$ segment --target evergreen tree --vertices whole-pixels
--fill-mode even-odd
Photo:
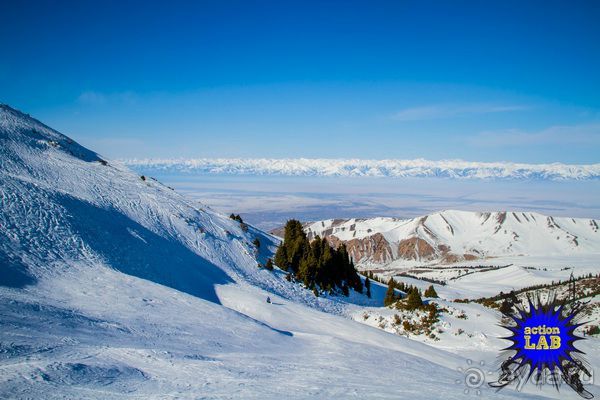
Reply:
[[[510,315],[512,312],[512,308],[513,306],[512,301],[511,301],[507,298],[505,298],[500,305],[499,310],[502,314],[506,315]]]
[[[334,284],[333,279],[333,249],[329,245],[324,237],[321,241],[321,254],[317,271],[317,281],[323,286],[332,288]]]
[[[312,249],[310,246],[305,246],[303,254],[297,272],[298,279],[302,280],[307,287],[312,285],[315,281],[315,277],[317,264],[317,259],[316,259]]]
[[[433,285],[430,285],[427,289],[424,294],[425,297],[434,298],[438,298],[438,295]]]
[[[283,245],[283,244],[278,247],[274,257],[275,263],[278,267],[286,271],[288,271],[289,268],[288,261],[286,246]]]
[[[349,278],[352,285],[352,288],[358,293],[363,293],[363,283],[356,269],[352,259],[350,259],[350,263],[349,272],[350,276]]]
[[[265,265],[265,269],[270,270],[270,271],[274,269],[273,262],[271,258],[268,258]]]
[[[338,249],[332,248],[325,238],[316,237],[313,241],[309,242],[301,223],[296,220],[289,220],[286,224],[284,234],[284,240],[277,250],[274,260],[276,265],[292,274],[297,279],[302,281],[307,288],[312,288],[316,285],[332,292],[338,286],[346,295],[351,287],[361,294],[363,290],[363,284],[344,244],[340,245]]]
[[[259,238],[258,237],[254,239],[253,243],[256,248],[260,248],[261,243],[260,242]]]
[[[342,286],[342,292],[344,296],[348,297],[349,295],[349,287],[346,282]]]
[[[368,298],[371,298],[371,293],[370,289],[371,285],[370,282],[369,277],[366,277],[364,284],[364,285],[366,289],[366,294]]]
[[[389,306],[396,302],[395,287],[396,287],[395,282],[393,278],[390,278],[389,282],[388,283],[388,287],[384,300],[384,306]]]
[[[436,304],[432,302],[430,302],[427,306],[426,308],[428,312],[428,322],[431,324],[437,322],[438,318],[438,310]]]
[[[238,222],[243,223],[243,221],[240,215],[238,213],[237,215],[232,213],[231,213],[229,217],[229,218]]]
[[[406,303],[406,308],[409,310],[414,310],[422,306],[423,304],[421,297],[418,290],[411,290],[407,298]]]
[[[285,228],[284,241],[279,247],[276,253],[275,260],[276,264],[281,268],[285,270],[289,270],[294,273],[298,271],[300,264],[305,252],[305,250],[308,245],[308,241],[302,228],[302,224],[296,220],[289,220],[286,224]]]

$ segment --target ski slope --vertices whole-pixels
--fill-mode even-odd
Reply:
[[[360,308],[380,306],[385,288],[374,284],[373,299],[354,293],[348,298],[314,296],[311,292],[285,280],[283,271],[270,272],[256,267],[272,255],[277,239],[250,226],[244,228],[241,224],[189,200],[149,177],[140,177],[118,163],[106,159],[22,113],[3,105],[0,109],[0,327],[0,398],[86,399],[241,398],[370,398],[463,399],[464,375],[457,368],[466,364],[465,357],[353,321],[350,317]],[[497,394],[497,398],[559,397],[552,391],[529,394],[507,390]],[[262,244],[257,249],[251,242],[257,237]],[[493,393],[483,386],[484,397]]]

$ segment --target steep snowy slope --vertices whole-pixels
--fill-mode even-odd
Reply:
[[[397,259],[413,261],[417,263],[451,263],[505,256],[539,255],[550,256],[569,256],[592,255],[600,258],[600,221],[591,219],[555,218],[531,212],[505,212],[483,213],[460,211],[444,211],[412,219],[376,218],[364,220],[359,219],[318,221],[307,225],[305,229],[309,236],[326,236],[333,244],[343,240],[356,261],[363,264],[385,264]]]
[[[454,383],[464,377],[455,369],[466,361],[460,357],[322,311],[345,315],[349,303],[335,298],[316,298],[311,292],[286,281],[280,271],[269,272],[256,266],[270,256],[276,242],[271,236],[192,203],[150,178],[137,176],[120,165],[106,160],[26,115],[5,106],[0,106],[0,387],[1,398],[271,398],[346,398],[350,396],[365,398],[434,398],[444,390],[446,398],[463,398],[463,386]],[[354,295],[350,300],[377,305],[382,299],[366,300]],[[528,397],[508,390],[498,398]],[[262,245],[257,249],[250,242],[258,237]],[[272,296],[273,304],[264,302],[267,295]]]
[[[6,106],[0,107],[0,188],[2,196],[2,213],[0,217],[0,232],[5,239],[0,243],[0,259],[9,266],[4,269],[0,284],[18,287],[49,275],[57,275],[76,264],[104,264],[128,274],[151,280],[212,301],[217,301],[213,285],[241,279],[263,283],[267,274],[257,269],[257,262],[264,262],[276,243],[272,237],[252,227],[246,227],[199,204],[193,204],[169,188],[150,178],[138,176],[117,163],[109,162],[48,127]],[[257,237],[262,244],[258,249],[250,243]]]

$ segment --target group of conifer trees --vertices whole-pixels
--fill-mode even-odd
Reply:
[[[395,303],[402,298],[402,294],[396,294],[396,289],[397,289],[407,294],[406,308],[411,309],[415,309],[422,306],[423,304],[420,290],[416,286],[408,285],[402,282],[396,282],[392,277],[388,282],[388,289],[384,301],[384,306],[389,306]],[[438,296],[433,285],[430,285],[424,293],[425,297],[437,298]]]
[[[303,282],[306,287],[313,289],[317,294],[320,289],[331,292],[338,288],[347,296],[350,287],[359,293],[363,293],[363,284],[343,243],[336,249],[330,246],[326,239],[317,236],[314,240],[309,241],[300,222],[296,220],[289,220],[285,225],[284,241],[279,247],[274,258],[275,264],[292,275],[298,280]]]

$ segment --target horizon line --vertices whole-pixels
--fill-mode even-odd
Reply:
[[[203,174],[255,175],[306,176],[375,177],[435,177],[465,179],[524,179],[547,180],[589,180],[600,179],[600,163],[590,164],[567,164],[558,162],[533,164],[503,161],[491,162],[466,161],[461,159],[429,160],[421,158],[413,159],[383,159],[333,158],[239,158],[131,158],[118,160],[132,168]]]

